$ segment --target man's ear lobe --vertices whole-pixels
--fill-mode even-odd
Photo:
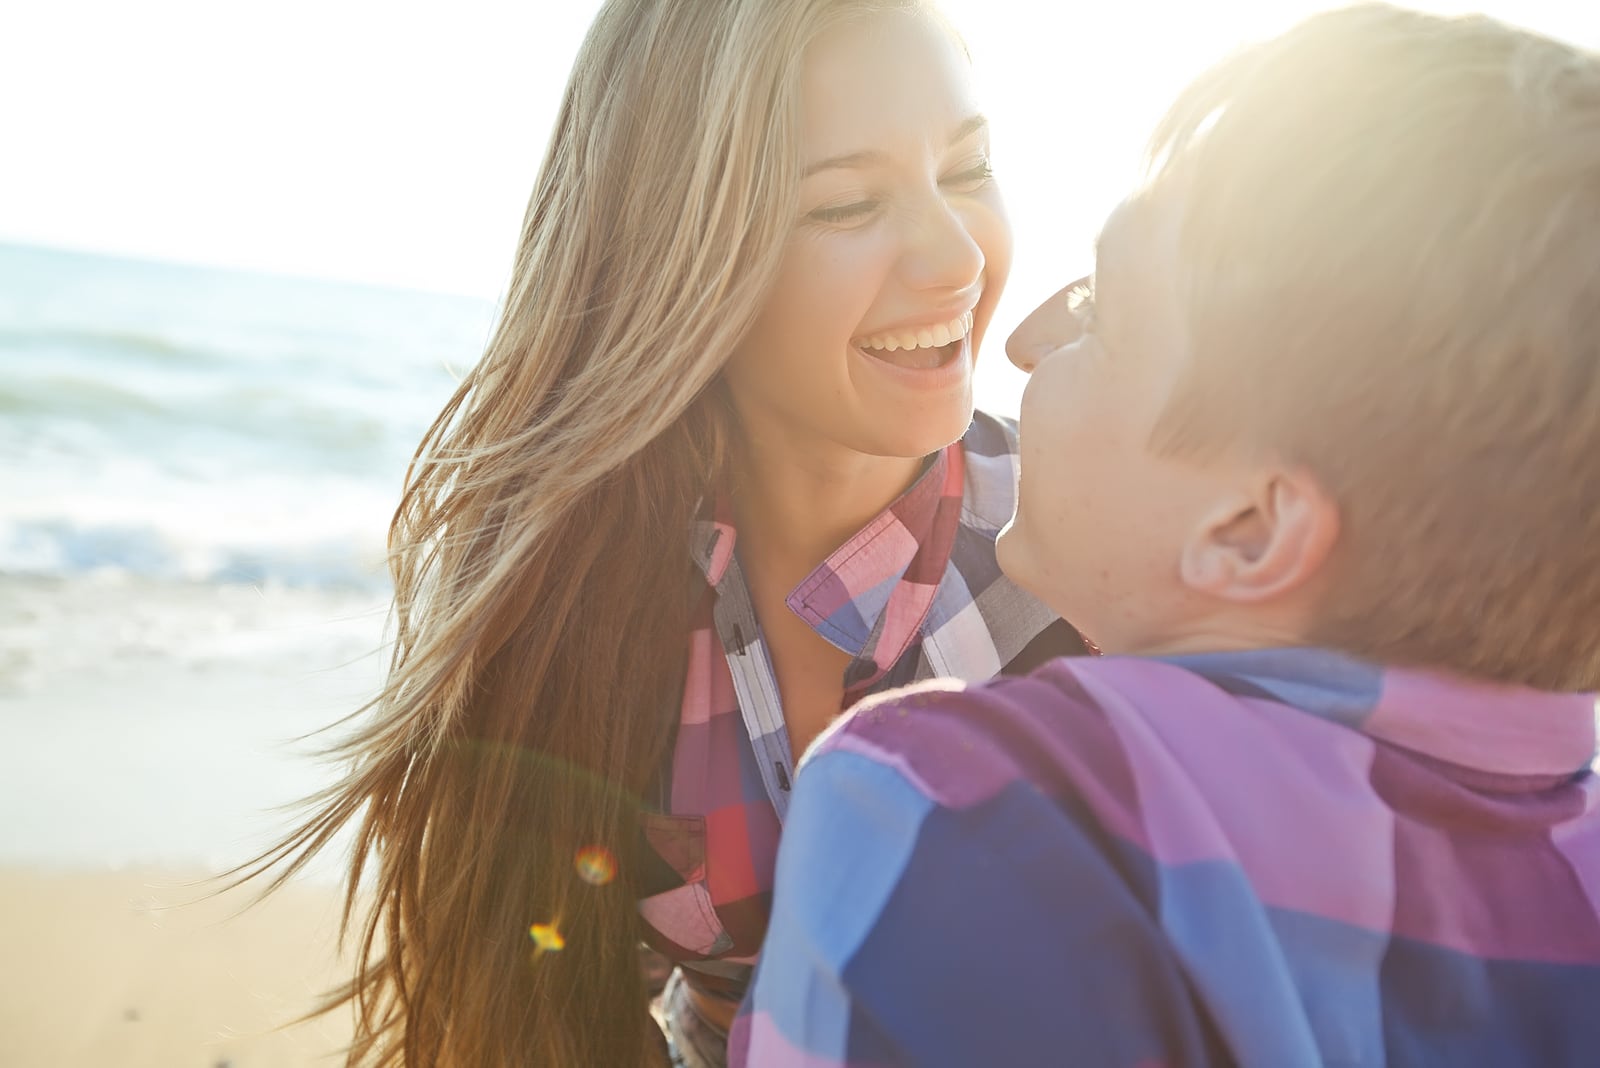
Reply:
[[[1305,586],[1320,571],[1338,537],[1339,519],[1337,507],[1318,481],[1302,469],[1272,472],[1253,491],[1222,502],[1208,515],[1185,544],[1180,562],[1181,579],[1192,589],[1217,598],[1242,603],[1255,603],[1283,596]]]

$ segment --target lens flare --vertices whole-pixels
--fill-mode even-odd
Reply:
[[[610,883],[616,876],[617,865],[613,855],[602,846],[592,845],[579,850],[575,856],[574,865],[579,877],[591,885],[600,886]]]
[[[529,933],[538,950],[545,952],[557,952],[565,948],[565,939],[554,924],[541,924],[537,923],[530,926]]]

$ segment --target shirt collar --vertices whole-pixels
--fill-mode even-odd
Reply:
[[[897,499],[836,550],[790,593],[785,603],[823,638],[857,659],[846,680],[852,690],[869,685],[893,665],[917,637],[949,562],[961,513],[966,467],[960,440],[939,451],[915,482]],[[719,589],[728,581],[737,538],[731,502],[725,492],[717,495],[696,521],[692,537],[693,556],[709,585]]]
[[[1566,777],[1590,765],[1596,757],[1596,694],[1560,693],[1476,681],[1436,672],[1381,667],[1331,651],[1316,649],[1272,649],[1161,658],[1204,676],[1227,691],[1243,696],[1265,696],[1323,718],[1334,720],[1373,737],[1447,763],[1501,775],[1524,777]]]
[[[725,492],[718,492],[715,496],[702,501],[691,535],[691,554],[696,565],[705,577],[708,585],[715,588],[721,585],[733,555],[736,538],[736,530],[732,515],[731,501]]]

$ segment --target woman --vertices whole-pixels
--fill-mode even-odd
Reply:
[[[420,445],[393,528],[397,632],[390,677],[373,719],[344,749],[355,769],[279,854],[297,865],[348,820],[359,820],[350,886],[367,876],[377,903],[359,938],[356,1063],[638,1065],[659,1056],[635,948],[642,937],[681,966],[659,1007],[683,1064],[714,1064],[764,927],[774,852],[794,759],[839,710],[866,693],[935,674],[977,678],[1083,648],[1074,632],[998,575],[992,541],[1012,509],[1014,432],[971,408],[972,363],[1006,275],[1011,245],[960,43],[916,0],[613,0],[602,9],[579,55],[527,215],[504,315],[486,353]]]

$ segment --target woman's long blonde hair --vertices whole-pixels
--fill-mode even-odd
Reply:
[[[357,947],[357,975],[327,1006],[353,1003],[357,1024],[351,1064],[633,1066],[648,1062],[650,1035],[636,946],[635,826],[638,807],[665,762],[678,712],[696,581],[686,542],[695,509],[724,466],[730,427],[717,373],[750,324],[774,277],[797,211],[799,64],[808,41],[836,17],[865,9],[918,7],[912,0],[608,0],[581,47],[527,212],[504,312],[486,351],[425,436],[412,463],[390,533],[395,635],[388,681],[354,736],[335,751],[351,768],[345,780],[313,799],[310,818],[258,864],[282,882],[350,822],[357,828],[344,915]],[[599,845],[620,861],[616,880],[595,886],[574,871],[575,853]],[[559,931],[565,948],[538,948],[528,936],[535,922]]]

